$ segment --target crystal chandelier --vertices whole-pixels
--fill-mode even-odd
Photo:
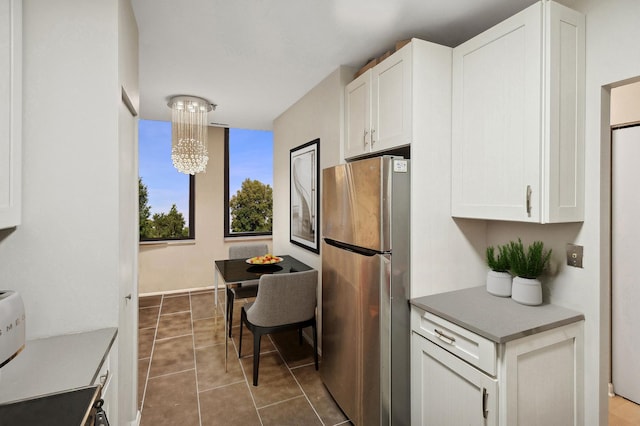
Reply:
[[[204,172],[208,161],[207,140],[208,122],[208,112],[214,110],[216,106],[207,100],[199,97],[180,95],[171,98],[167,105],[172,109],[172,152],[171,156],[174,167],[181,173],[192,174]]]

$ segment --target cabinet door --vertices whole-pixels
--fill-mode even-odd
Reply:
[[[410,144],[411,140],[411,119],[412,115],[411,92],[411,45],[409,44],[389,57],[373,68],[372,81],[372,120],[371,151],[380,151]]]
[[[412,332],[412,388],[411,392],[412,402],[412,425],[439,425],[443,426],[474,425],[490,426],[498,424],[498,386],[497,381],[419,335]]]
[[[547,174],[543,191],[546,195],[547,202],[542,221],[550,223],[580,221],[584,220],[584,131],[585,77],[585,17],[580,13],[554,2],[549,2],[545,14],[546,34],[545,61],[548,65],[545,87],[545,127],[545,167]]]
[[[346,115],[345,119],[346,131],[344,147],[344,158],[350,158],[370,152],[371,133],[370,135],[371,121],[371,99],[370,95],[371,87],[371,79],[372,71],[368,70],[346,86],[345,93],[345,101],[346,105],[345,110]]]
[[[14,227],[21,223],[21,134],[21,75],[22,5],[21,0],[0,0],[0,55],[3,59],[0,63],[0,119],[0,229]]]
[[[537,3],[463,44],[453,50],[452,216],[539,222],[541,207],[541,104],[542,4]]]
[[[556,328],[515,340],[506,343],[503,358],[504,362],[500,376],[505,379],[501,384],[501,413],[500,424],[525,426],[546,425],[560,425],[575,426],[584,425],[584,381],[583,377],[584,365],[583,320],[566,326]]]

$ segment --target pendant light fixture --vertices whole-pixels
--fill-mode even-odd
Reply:
[[[208,112],[214,110],[216,106],[204,98],[180,95],[172,97],[167,104],[172,110],[172,152],[171,157],[174,166],[179,172],[192,175],[205,171],[208,160],[207,142],[208,120]]]

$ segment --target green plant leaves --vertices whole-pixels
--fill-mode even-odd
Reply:
[[[512,274],[520,277],[534,279],[540,276],[547,265],[551,255],[552,249],[545,252],[543,242],[539,241],[534,241],[525,252],[524,245],[519,237],[517,242],[511,241],[508,246],[510,265],[510,269]]]
[[[497,257],[493,246],[488,247],[486,251],[487,263],[489,268],[494,271],[499,272],[506,272],[510,270],[509,248],[507,245],[503,246],[497,245],[498,252]]]

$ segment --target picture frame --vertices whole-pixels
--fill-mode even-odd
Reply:
[[[318,138],[290,150],[290,242],[317,254],[320,252],[319,223],[320,215],[319,211],[320,199],[320,139]]]

